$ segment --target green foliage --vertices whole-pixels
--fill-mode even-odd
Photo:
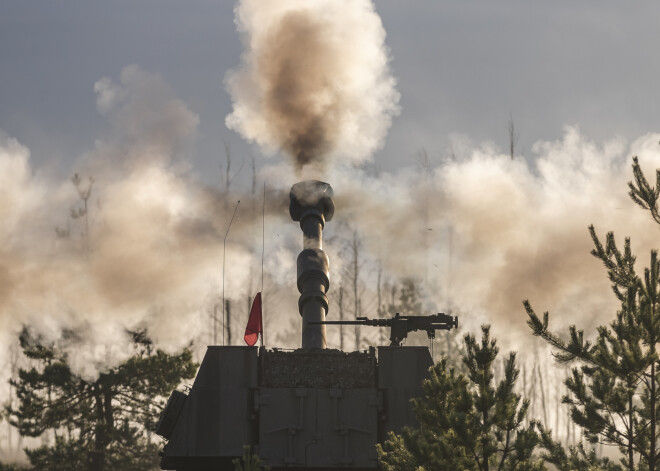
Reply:
[[[523,302],[529,317],[528,324],[534,334],[542,338],[555,348],[554,357],[561,363],[579,362],[565,382],[569,392],[562,401],[570,406],[572,420],[582,428],[584,437],[591,443],[599,442],[617,446],[622,454],[621,463],[625,469],[655,471],[658,467],[658,443],[659,367],[656,345],[660,337],[660,264],[655,250],[651,252],[649,265],[640,276],[634,268],[636,259],[631,250],[630,239],[626,238],[622,250],[617,244],[613,233],[608,233],[603,244],[592,225],[589,229],[594,244],[593,255],[602,261],[606,268],[614,294],[620,302],[620,308],[610,325],[598,326],[595,341],[585,340],[584,332],[573,325],[568,328],[567,340],[549,330],[549,316],[547,311],[540,320],[528,301]],[[634,182],[629,183],[630,195],[635,202],[649,211],[656,222],[660,223],[657,204],[660,187],[660,171],[656,174],[658,184],[655,188],[650,186],[641,171],[636,157],[633,161]],[[568,456],[553,448],[550,441],[546,441],[549,459],[561,469],[590,469],[591,464],[606,469],[622,469],[606,461],[597,462],[593,453],[580,448],[570,449]]]
[[[3,463],[0,462],[0,471],[32,471],[35,469],[34,468],[12,463],[11,464],[7,464]]]
[[[72,371],[65,354],[33,337],[25,328],[20,337],[20,343],[24,354],[33,366],[28,369],[19,369],[17,378],[10,380],[16,391],[16,402],[7,406],[6,412],[10,422],[24,436],[37,437],[48,431],[55,437],[54,444],[26,450],[27,455],[35,469],[57,471],[120,469],[137,471],[155,468],[158,462],[158,446],[151,441],[150,435],[164,406],[167,395],[183,380],[193,378],[197,366],[192,360],[191,352],[186,349],[174,356],[154,348],[144,332],[131,332],[134,354],[121,364],[102,373],[95,380],[86,379]]]
[[[87,469],[87,454],[85,448],[81,442],[77,440],[68,440],[61,436],[56,436],[54,444],[50,446],[46,445],[33,449],[27,449],[26,452],[31,463],[35,470],[64,471],[75,471]]]
[[[628,183],[629,189],[629,194],[633,200],[644,209],[649,210],[654,220],[660,224],[660,213],[658,207],[658,199],[660,196],[660,169],[656,170],[656,187],[650,186],[641,169],[637,157],[633,157],[633,175],[636,181]]]
[[[504,377],[498,382],[494,381],[493,366],[499,351],[495,341],[490,338],[489,326],[484,326],[480,343],[470,333],[464,337],[465,349],[462,359],[468,374],[458,373],[444,358],[430,370],[431,377],[423,383],[424,396],[413,401],[415,414],[419,423],[419,428],[405,428],[400,435],[390,434],[386,442],[378,446],[379,457],[384,471],[410,471],[452,469],[486,471],[492,469],[512,471],[543,470],[543,463],[532,456],[540,438],[534,421],[525,424],[529,403],[514,392],[519,372],[515,364],[515,353],[510,353],[505,362]]]
[[[582,443],[569,448],[567,453],[565,448],[558,442],[553,440],[550,430],[545,430],[543,426],[539,425],[541,437],[541,445],[545,450],[541,457],[546,461],[555,465],[559,471],[622,471],[623,467],[612,462],[607,458],[598,458],[594,449],[586,450]]]
[[[269,471],[270,467],[263,464],[260,459],[257,455],[252,453],[250,446],[243,446],[243,454],[242,458],[236,458],[232,460],[232,463],[235,467],[235,471]]]
[[[381,468],[384,471],[425,471],[424,466],[418,465],[419,459],[408,449],[415,446],[418,441],[414,431],[408,429],[404,429],[402,435],[397,435],[392,432],[388,432],[388,437],[386,441],[383,445],[377,445]]]

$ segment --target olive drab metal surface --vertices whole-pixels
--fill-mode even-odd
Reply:
[[[276,388],[259,390],[259,457],[273,468],[289,466],[319,468],[344,467],[376,468],[377,458],[374,445],[377,440],[378,410],[377,389],[331,389]]]
[[[333,190],[329,184],[314,180],[309,180],[294,184],[290,192],[290,215],[293,221],[299,222],[303,233],[303,248],[297,259],[297,285],[300,293],[299,304],[299,312],[302,318],[302,348],[313,348],[322,349],[326,348],[326,334],[325,325],[316,324],[324,321],[329,308],[328,299],[326,295],[329,288],[329,260],[322,248],[322,232],[326,221],[330,221],[334,214]]]
[[[252,405],[251,400],[251,391],[257,387],[257,347],[217,346],[209,346],[207,351],[164,452],[162,464],[163,469],[204,469],[182,467],[182,464],[194,463],[199,456],[205,459],[238,456],[242,455],[243,445],[253,443],[254,428],[251,424]]]
[[[378,350],[378,387],[384,393],[385,409],[383,420],[384,433],[391,430],[398,434],[405,425],[418,425],[409,399],[423,396],[422,381],[428,377],[428,371],[433,363],[428,348],[424,347],[398,347],[380,346]]]
[[[336,469],[371,471],[378,469],[376,444],[385,440],[388,433],[416,423],[410,400],[422,395],[422,384],[433,361],[426,347],[399,347],[407,332],[421,329],[430,334],[438,328],[452,327],[458,321],[450,316],[404,316],[389,320],[393,327],[393,346],[373,348],[363,352],[344,352],[326,348],[325,317],[328,311],[329,261],[322,247],[322,229],[334,214],[333,189],[325,182],[310,181],[294,184],[290,196],[290,213],[293,221],[299,221],[303,234],[303,249],[298,258],[297,284],[300,292],[299,309],[302,320],[302,348],[294,351],[238,346],[209,346],[189,394],[176,391],[163,414],[157,432],[167,440],[160,468],[181,471],[234,471],[232,460],[242,455],[244,446],[248,445],[273,471],[294,470],[330,471]]]

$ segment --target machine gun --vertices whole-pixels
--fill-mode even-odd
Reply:
[[[370,319],[366,317],[357,317],[356,320],[346,321],[334,321],[310,322],[310,324],[343,325],[362,325],[382,327],[390,327],[390,346],[400,346],[402,341],[407,338],[408,333],[421,330],[426,331],[429,339],[435,338],[435,330],[450,330],[454,327],[458,327],[458,317],[441,313],[425,316],[417,316],[401,315],[397,312],[395,317],[386,319]]]

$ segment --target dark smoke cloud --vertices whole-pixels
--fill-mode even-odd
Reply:
[[[267,3],[245,0],[237,8],[237,23],[239,30],[245,34],[247,47],[241,69],[228,74],[227,85],[234,100],[234,112],[227,117],[227,125],[251,141],[255,141],[268,152],[283,151],[292,158],[295,167],[299,170],[308,165],[323,170],[330,160],[357,163],[364,161],[381,145],[392,118],[398,111],[398,96],[389,72],[384,30],[371,2],[367,0],[348,2],[281,0]]]
[[[299,168],[309,163],[316,157],[322,158],[330,151],[337,136],[342,109],[347,107],[348,103],[342,103],[342,96],[326,74],[330,70],[336,70],[341,66],[342,50],[335,50],[326,43],[331,32],[308,11],[294,11],[283,16],[267,35],[264,49],[258,60],[258,70],[268,85],[265,95],[264,112],[276,135],[281,136],[282,149],[293,157]],[[325,96],[326,100],[320,100],[320,96]]]

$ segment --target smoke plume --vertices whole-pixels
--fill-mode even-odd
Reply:
[[[158,76],[131,65],[123,70],[118,81],[105,77],[95,84],[98,110],[108,119],[109,127],[103,138],[75,164],[75,172],[81,176],[76,188],[68,178],[63,180],[31,167],[29,149],[12,138],[0,136],[0,333],[3,345],[13,344],[21,327],[27,326],[46,342],[57,344],[67,352],[74,370],[91,378],[130,355],[126,330],[146,328],[158,347],[173,350],[187,345],[194,339],[202,346],[212,342],[208,334],[213,307],[221,304],[223,239],[237,199],[243,200],[227,242],[227,299],[241,300],[249,294],[252,267],[257,265],[252,246],[261,245],[261,195],[233,195],[199,182],[189,170],[186,155],[192,147],[199,119]],[[275,220],[271,227],[277,227],[285,210],[286,194],[269,188],[266,221]],[[235,329],[243,320],[242,304],[235,308]],[[0,364],[5,365],[7,351],[0,352]],[[222,318],[216,324],[222,341]]]
[[[629,236],[638,259],[638,271],[648,264],[648,250],[658,246],[658,228],[648,213],[630,201],[626,183],[632,179],[631,156],[638,155],[649,177],[660,167],[660,134],[648,134],[628,144],[620,138],[599,144],[587,139],[576,127],[568,127],[560,141],[537,141],[529,159],[513,159],[489,145],[455,144],[456,156],[444,158],[439,157],[430,166],[403,169],[394,175],[382,174],[375,178],[355,172],[336,172],[329,177],[336,194],[336,219],[346,222],[360,236],[363,260],[373,260],[363,270],[366,279],[365,289],[375,286],[377,264],[383,267],[383,277],[414,277],[425,287],[428,308],[460,313],[462,325],[471,330],[484,323],[492,324],[496,334],[508,347],[516,349],[531,339],[521,301],[528,298],[538,311],[550,310],[555,328],[573,324],[588,330],[613,318],[618,306],[602,263],[590,254],[593,244],[586,228],[593,223],[600,237],[613,230],[620,244]],[[327,247],[334,270],[347,259]]]
[[[234,100],[234,110],[226,119],[226,124],[249,140],[258,143],[268,154],[281,150],[291,157],[298,170],[309,164],[318,168],[325,167],[329,159],[353,164],[365,161],[382,143],[393,115],[397,113],[399,96],[395,89],[395,81],[390,74],[383,26],[370,0],[339,2],[328,0],[309,2],[298,0],[278,0],[265,3],[255,0],[242,0],[236,8],[236,27],[245,37],[246,50],[243,55],[241,68],[227,75],[227,87]]]
[[[78,187],[31,166],[29,149],[8,136],[0,139],[0,330],[4,345],[10,345],[23,325],[68,351],[75,370],[91,377],[127,356],[125,328],[147,328],[159,348],[177,349],[195,339],[201,347],[211,342],[212,315],[221,305],[223,239],[237,200],[242,200],[227,241],[225,290],[233,305],[234,344],[249,312],[247,299],[260,290],[261,224],[262,196],[236,187],[230,192],[205,185],[189,170],[186,157],[194,141],[198,118],[157,76],[130,66],[116,80],[102,79],[96,85],[98,108],[109,121],[108,131],[74,168],[82,177]],[[657,226],[627,196],[626,182],[631,179],[630,157],[637,154],[647,173],[660,166],[659,134],[648,134],[629,144],[620,139],[595,144],[575,128],[568,128],[562,140],[537,142],[528,158],[512,158],[491,146],[474,144],[460,138],[454,141],[455,156],[431,158],[427,165],[405,167],[395,173],[372,175],[342,166],[330,168],[325,178],[335,191],[335,218],[324,227],[325,248],[330,258],[330,318],[337,316],[337,293],[341,284],[349,298],[350,284],[346,274],[352,263],[350,246],[355,233],[359,240],[361,316],[377,313],[377,270],[391,287],[405,277],[416,278],[426,295],[424,310],[457,312],[466,330],[488,322],[506,347],[517,349],[531,338],[520,301],[528,297],[539,311],[550,310],[555,326],[573,322],[584,328],[610,321],[617,307],[601,263],[589,254],[592,245],[586,227],[593,223],[600,235],[613,229],[620,240],[630,235],[640,268],[645,264],[648,248],[657,247]],[[295,347],[299,345],[295,259],[303,244],[299,228],[288,216],[288,193],[291,183],[288,165],[263,167],[257,179],[266,181],[264,320],[268,346]],[[89,176],[94,177],[88,202],[88,218],[78,216]],[[218,343],[222,338],[222,319],[217,319]],[[335,334],[329,332],[330,346],[337,347]]]

